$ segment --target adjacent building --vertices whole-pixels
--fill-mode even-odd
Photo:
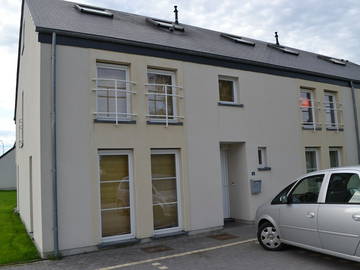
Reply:
[[[174,22],[62,1],[26,0],[23,4],[20,36],[15,119],[17,127],[16,160],[19,194],[18,205],[22,219],[42,255],[59,254],[65,255],[94,250],[104,245],[183,233],[192,233],[221,228],[227,218],[252,223],[257,208],[298,176],[318,169],[359,163],[359,112],[360,66],[349,61],[308,52],[284,46],[213,31],[183,24],[177,18]]]
[[[14,146],[0,156],[0,190],[16,190],[17,184],[16,180],[15,151],[15,146]]]

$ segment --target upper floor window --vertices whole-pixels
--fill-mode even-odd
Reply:
[[[325,92],[324,97],[324,108],[325,114],[326,128],[329,129],[338,129],[340,128],[341,114],[341,110],[340,108],[341,106],[337,101],[336,93],[330,92]]]
[[[182,88],[176,85],[175,72],[171,71],[160,70],[154,69],[149,69],[147,75],[148,79],[148,83],[146,85],[147,90],[148,108],[148,113],[147,117],[152,121],[157,122],[164,122],[167,124],[170,122],[175,122],[182,118],[178,114],[178,104],[177,100],[182,97],[178,94],[178,90]]]
[[[120,121],[130,121],[136,114],[132,114],[131,103],[131,95],[136,92],[131,91],[131,85],[135,83],[129,81],[129,70],[127,66],[109,64],[97,63],[97,70],[96,87],[95,89],[97,97],[96,108],[96,120],[114,121],[117,123]]]
[[[219,76],[218,82],[219,88],[219,99],[220,103],[229,103],[233,104],[237,103],[237,94],[236,79],[222,76]]]
[[[317,129],[318,125],[316,121],[316,111],[315,105],[314,94],[313,90],[307,89],[301,89],[300,96],[300,107],[302,115],[302,124],[304,128]]]
[[[306,169],[306,171],[307,173],[318,170],[319,168],[319,149],[317,148],[306,148],[305,151]]]

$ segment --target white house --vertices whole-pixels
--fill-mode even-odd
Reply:
[[[96,249],[106,245],[182,233],[192,233],[221,228],[227,219],[252,223],[257,207],[271,198],[281,189],[297,177],[308,171],[342,165],[359,164],[359,138],[360,66],[349,61],[291,48],[281,44],[265,42],[182,24],[177,18],[175,22],[56,0],[25,0],[22,9],[19,49],[15,120],[17,127],[16,156],[20,215],[42,256],[57,254],[67,255]]]

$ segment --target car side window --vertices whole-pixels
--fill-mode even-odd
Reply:
[[[324,178],[324,174],[320,174],[322,175],[316,175],[307,177],[301,180],[293,190],[289,196],[290,202],[293,204],[308,204],[317,203],[318,198],[322,183]]]
[[[331,175],[329,182],[326,198],[325,202],[331,204],[360,204],[360,179],[358,174],[354,173],[335,173]]]
[[[284,189],[273,199],[271,203],[272,205],[281,204],[286,204],[286,203],[281,201],[281,197],[282,197],[288,194],[292,187],[295,185],[296,181],[294,182],[289,185]]]

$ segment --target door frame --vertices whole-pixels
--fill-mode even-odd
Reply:
[[[220,147],[220,155],[221,175],[222,190],[223,200],[223,217],[224,219],[229,218],[231,218],[231,211],[230,192],[229,173],[229,150],[223,147]],[[225,191],[224,179],[224,169],[226,169],[227,185],[227,190]],[[226,213],[225,212],[225,200],[227,200],[227,208]],[[227,193],[227,199],[225,197],[225,192]],[[228,216],[224,215],[227,214],[228,212]],[[226,168],[222,167],[225,166]]]
[[[134,194],[134,190],[133,157],[133,150],[98,150],[97,161],[98,165],[98,173],[99,207],[99,225],[100,231],[99,231],[102,244],[103,243],[117,241],[126,240],[130,239],[135,238],[136,230],[135,202]],[[129,193],[130,215],[130,233],[104,237],[102,235],[102,219],[101,196],[101,191],[100,170],[101,172],[100,163],[100,157],[108,155],[120,155],[118,156],[127,155],[128,157],[129,183]]]
[[[180,153],[179,149],[151,149],[151,155],[162,154],[174,154],[175,156],[176,181],[177,195],[177,204],[178,222],[178,226],[169,228],[155,230],[154,227],[154,235],[158,235],[167,234],[178,232],[182,230],[183,228],[183,221],[182,206],[181,193],[182,195],[181,189],[181,185],[180,180],[181,182],[180,165]],[[152,171],[151,173],[151,187],[152,185]],[[152,201],[152,206],[153,204],[153,199]],[[153,222],[153,227],[154,225],[154,220]],[[151,161],[151,156],[150,159]]]

